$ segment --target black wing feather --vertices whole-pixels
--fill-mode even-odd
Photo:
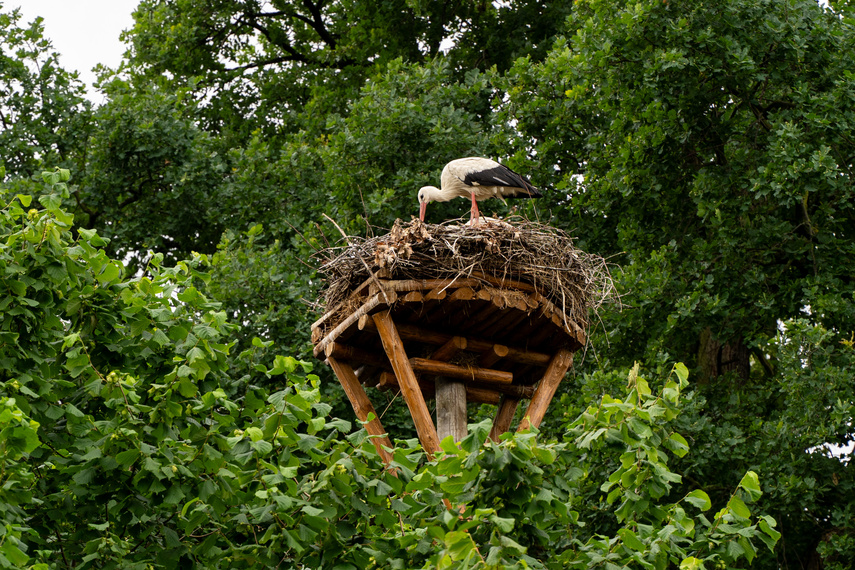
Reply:
[[[517,188],[521,191],[516,193],[515,197],[522,198],[533,198],[542,196],[540,192],[534,187],[528,179],[503,165],[492,168],[478,171],[468,172],[462,181],[469,186],[501,186],[511,188]]]

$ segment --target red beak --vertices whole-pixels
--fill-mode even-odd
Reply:
[[[427,202],[421,202],[420,205],[420,211],[419,215],[420,221],[424,222],[426,211]]]

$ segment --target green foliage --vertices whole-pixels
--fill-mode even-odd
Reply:
[[[59,66],[57,53],[53,52],[49,40],[45,38],[41,19],[38,18],[24,27],[20,26],[20,10],[0,13],[0,150],[0,164],[5,164],[10,174],[28,175],[35,174],[39,166],[57,164],[67,159],[68,153],[78,145],[75,132],[80,122],[87,120],[89,104],[83,101],[83,86],[74,73],[67,72]]]
[[[756,540],[773,546],[777,536],[771,516],[753,517],[746,505],[761,495],[756,474],[748,472],[712,520],[699,513],[712,508],[708,495],[697,489],[672,504],[667,493],[681,477],[668,469],[667,455],[685,456],[688,443],[671,428],[688,375],[679,364],[657,397],[635,369],[624,401],[606,396],[571,424],[568,443],[542,443],[534,432],[509,436],[500,444],[485,442],[491,421],[476,423],[459,447],[446,439],[439,457],[427,460],[414,439],[398,443],[390,469],[384,467],[365,432],[331,416],[310,363],[263,352],[270,344],[255,338],[243,352],[234,352],[236,325],[195,285],[208,281],[205,255],[164,268],[161,255],[153,255],[143,275],[128,278],[123,265],[104,254],[105,240],[94,231],[71,227],[72,217],[61,209],[70,173],[61,169],[46,175],[40,210],[29,195],[3,193],[0,265],[5,292],[0,395],[1,565],[66,568],[80,564],[107,568],[192,565],[209,569],[283,565],[312,568],[421,567],[558,568],[637,563],[646,568],[665,568],[666,564],[732,563],[754,557]],[[605,504],[623,501],[614,514],[619,529],[612,535],[585,526],[579,499],[592,484],[609,493]],[[621,464],[601,486],[590,478],[595,450]]]
[[[156,89],[133,89],[123,81],[114,79],[102,87],[110,94],[110,100],[95,111],[85,159],[79,167],[84,173],[69,207],[86,226],[95,228],[110,241],[109,252],[117,257],[130,258],[134,267],[144,264],[146,252],[153,250],[163,254],[172,262],[198,252],[211,253],[223,230],[223,212],[214,198],[219,181],[228,169],[210,137],[198,128],[188,116],[185,98],[180,95],[166,94]]]
[[[824,8],[808,0],[729,0],[712,3],[594,0],[566,3],[283,2],[151,0],[140,3],[129,40],[130,59],[100,78],[106,102],[90,113],[76,78],[60,69],[38,22],[20,27],[16,12],[0,14],[0,145],[10,176],[3,195],[0,380],[0,502],[1,564],[96,565],[298,566],[435,566],[658,567],[755,567],[848,566],[853,554],[851,451],[853,407],[852,348],[855,313],[852,277],[853,37],[851,1]],[[436,180],[445,161],[473,153],[502,159],[546,189],[545,198],[528,204],[578,236],[577,245],[612,258],[625,310],[602,309],[588,355],[554,403],[539,436],[518,435],[498,446],[481,444],[484,428],[439,461],[427,461],[413,441],[396,442],[397,478],[383,471],[364,433],[348,430],[349,406],[325,367],[317,387],[292,357],[305,358],[318,278],[300,262],[341,237],[321,216],[328,213],[350,234],[365,235],[415,213],[414,190]],[[704,338],[743,349],[744,374],[702,378],[688,393],[671,363],[703,369]],[[402,434],[407,412],[376,401],[390,432]],[[766,518],[746,515],[739,501],[778,520],[782,534],[774,553],[761,546],[777,536]],[[453,201],[430,211],[435,221],[461,215]],[[293,430],[294,437],[269,436],[270,417]],[[43,163],[74,169],[74,180],[61,168],[38,178]],[[634,362],[650,371],[645,389]]]
[[[855,148],[849,134],[854,117],[853,29],[812,1],[738,0],[708,4],[650,1],[635,3],[590,1],[577,3],[569,24],[567,40],[559,41],[542,64],[522,59],[507,79],[512,111],[524,136],[521,145],[537,139],[537,156],[546,175],[557,165],[553,181],[573,199],[556,209],[556,224],[575,224],[587,248],[603,253],[624,252],[625,290],[639,291],[630,303],[643,309],[615,322],[627,339],[619,350],[628,358],[653,358],[664,349],[692,363],[699,334],[708,326],[721,342],[773,336],[777,320],[795,317],[810,300],[803,294],[806,289],[833,287],[845,298],[853,293],[846,260],[852,255],[852,158]],[[650,347],[639,346],[634,336],[641,330],[652,341]],[[837,317],[830,311],[814,316],[828,325]]]

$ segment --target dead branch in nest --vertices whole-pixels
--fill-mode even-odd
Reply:
[[[564,231],[540,223],[519,219],[512,222],[490,222],[479,227],[461,225],[455,221],[439,225],[425,224],[415,219],[407,224],[398,219],[388,234],[370,238],[348,237],[346,246],[328,248],[315,257],[322,261],[318,271],[325,277],[326,287],[323,292],[323,305],[328,308],[338,305],[374,272],[380,271],[391,279],[476,278],[482,274],[505,280],[521,281],[532,285],[540,294],[584,326],[587,322],[588,310],[596,311],[604,302],[619,300],[606,262],[602,257],[586,253],[574,247],[572,240]]]

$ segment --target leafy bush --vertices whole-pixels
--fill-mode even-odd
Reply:
[[[438,457],[427,458],[416,440],[398,441],[390,467],[383,465],[365,431],[330,416],[311,364],[278,354],[269,366],[269,344],[257,339],[239,354],[232,353],[237,326],[195,286],[208,279],[205,255],[164,268],[155,254],[142,275],[128,276],[121,262],[106,257],[103,240],[96,232],[72,227],[72,217],[60,208],[69,174],[61,169],[43,176],[47,188],[36,207],[29,195],[3,193],[0,288],[4,289],[0,384],[0,567],[66,568],[130,568],[163,567],[235,568],[283,565],[308,568],[432,567],[447,568],[618,568],[623,566],[703,568],[705,564],[732,565],[752,560],[761,541],[771,548],[779,536],[771,516],[752,516],[747,505],[761,495],[757,475],[749,471],[713,517],[709,495],[698,489],[674,498],[672,485],[682,479],[668,468],[668,457],[686,455],[688,442],[673,429],[688,371],[678,364],[656,396],[635,367],[624,400],[605,395],[570,424],[564,442],[543,443],[535,432],[506,435],[501,443],[486,442],[490,421],[475,424],[458,447],[447,438]],[[612,513],[603,525],[586,498],[593,492],[602,494],[599,507]],[[614,466],[605,483],[594,477],[601,462]]]

